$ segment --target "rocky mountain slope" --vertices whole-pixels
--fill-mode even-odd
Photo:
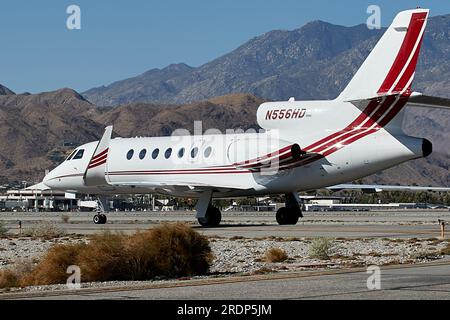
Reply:
[[[15,93],[13,91],[6,87],[2,85],[0,85],[0,95],[14,95]]]

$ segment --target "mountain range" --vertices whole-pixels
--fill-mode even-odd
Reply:
[[[192,128],[194,120],[203,120],[203,129],[216,128],[223,130],[227,128],[257,128],[255,113],[258,106],[265,100],[286,99],[293,95],[298,99],[327,99],[335,97],[344,87],[385,30],[368,30],[366,26],[342,27],[316,20],[294,31],[272,31],[250,40],[235,50],[197,68],[180,63],[161,69],[150,70],[136,77],[119,81],[107,86],[92,89],[80,94],[68,88],[50,92],[35,94],[17,94],[0,84],[0,183],[15,180],[39,181],[46,170],[54,167],[75,145],[98,139],[101,135],[105,125],[114,124],[115,135],[127,137],[138,136],[168,135],[176,128]],[[450,122],[450,118],[445,111],[423,109],[407,110],[405,129],[409,134],[430,139],[435,144],[435,151],[431,157],[413,161],[364,179],[368,183],[375,183],[437,185],[450,186]],[[424,93],[450,97],[450,15],[430,18],[416,75],[415,89]]]
[[[186,103],[237,92],[250,93],[266,99],[277,100],[285,100],[292,96],[299,100],[314,99],[331,99],[338,95],[351,78],[385,30],[369,30],[365,24],[352,27],[343,27],[320,21],[314,21],[298,29],[291,31],[272,31],[252,39],[231,52],[199,67],[195,68],[182,63],[174,64],[162,69],[153,69],[135,77],[115,82],[107,86],[90,89],[82,94],[95,105],[112,106],[133,102]],[[450,65],[448,61],[450,54],[450,15],[430,17],[418,66],[415,88],[431,94],[448,94],[450,87]]]

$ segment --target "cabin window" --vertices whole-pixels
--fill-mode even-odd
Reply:
[[[185,152],[185,148],[180,148],[178,152],[178,157],[181,158],[184,156]]]
[[[132,149],[130,150],[129,150],[126,156],[128,160],[131,160],[134,154],[134,150]]]
[[[77,151],[76,149],[74,150],[73,150],[71,154],[67,157],[66,161],[70,160],[74,155]]]
[[[170,158],[170,157],[172,153],[172,148],[168,148],[165,153],[165,157],[166,159]]]
[[[82,159],[84,154],[84,149],[82,149],[78,150],[78,151],[73,158],[73,160],[80,159]]]
[[[159,153],[159,149],[157,148],[153,150],[152,154],[152,158],[155,159],[158,157]]]
[[[211,155],[212,151],[212,149],[210,146],[206,148],[204,152],[204,157],[207,158]]]
[[[191,152],[191,158],[195,158],[197,156],[198,152],[198,148],[196,147],[192,149]]]
[[[139,157],[141,160],[144,159],[144,158],[146,155],[147,150],[146,149],[142,149],[139,154]]]

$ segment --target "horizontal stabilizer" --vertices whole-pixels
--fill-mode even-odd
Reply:
[[[409,99],[408,102],[409,107],[410,106],[425,107],[437,108],[450,109],[450,99],[446,98],[429,96],[420,94],[421,93],[413,93]]]

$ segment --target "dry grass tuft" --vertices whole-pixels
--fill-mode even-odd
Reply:
[[[309,250],[309,257],[313,259],[326,260],[330,260],[330,255],[331,257],[332,253],[334,245],[332,240],[327,238],[321,237],[312,240]]]
[[[265,259],[267,262],[276,263],[282,262],[288,259],[289,258],[287,253],[282,249],[278,248],[272,248],[268,250],[267,250],[265,254]]]

